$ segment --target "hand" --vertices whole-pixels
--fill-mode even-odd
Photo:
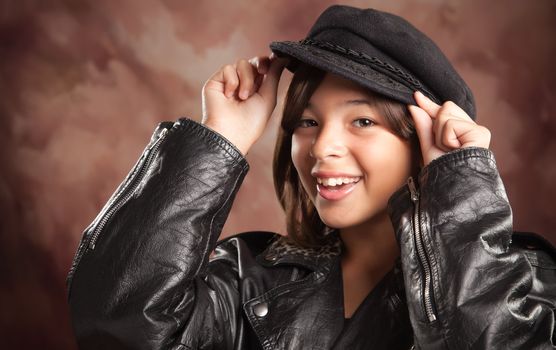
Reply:
[[[491,133],[486,127],[478,125],[469,117],[467,113],[454,103],[450,101],[446,102],[441,106],[431,100],[420,92],[415,92],[414,96],[418,106],[409,105],[409,110],[413,118],[420,143],[424,165],[428,165],[431,161],[450,151],[461,148],[470,147],[478,147],[489,148]]]
[[[251,147],[262,134],[275,107],[277,98],[277,89],[280,77],[287,60],[272,55],[255,57],[250,60],[241,59],[234,64],[225,65],[210,78],[204,85],[202,95],[202,123],[225,137],[231,142],[245,155]]]

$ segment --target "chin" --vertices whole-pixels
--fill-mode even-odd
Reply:
[[[320,212],[319,214],[320,218],[323,223],[327,226],[333,229],[342,229],[347,228],[353,226],[354,226],[358,223],[354,220],[349,220],[351,219],[344,217],[346,216],[334,215],[320,215]]]
[[[388,216],[386,210],[381,210],[377,211],[373,210],[365,211],[352,210],[347,212],[344,210],[339,211],[333,210],[329,210],[332,208],[317,208],[321,221],[327,226],[333,229],[345,229],[371,223],[376,220],[381,220],[384,216]]]

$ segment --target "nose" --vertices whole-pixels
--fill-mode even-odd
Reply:
[[[317,160],[324,160],[326,159],[345,156],[347,152],[347,148],[342,135],[341,131],[336,128],[329,126],[320,129],[313,140],[310,151],[310,155]]]

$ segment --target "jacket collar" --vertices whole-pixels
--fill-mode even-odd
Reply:
[[[321,246],[311,248],[301,247],[282,236],[277,238],[274,242],[270,244],[264,252],[260,256],[260,262],[264,265],[268,266],[287,265],[297,265],[314,271],[318,270],[329,269],[331,264],[340,256],[343,250],[343,244],[337,231],[333,231],[327,235],[325,242]]]
[[[283,237],[277,237],[257,258],[261,264],[268,266],[291,265],[299,266],[313,271],[305,278],[285,283],[258,297],[248,301],[244,307],[247,315],[261,342],[273,348],[290,348],[291,344],[285,339],[295,339],[297,347],[311,347],[342,349],[351,348],[363,338],[371,348],[379,344],[394,344],[406,346],[411,338],[411,327],[404,295],[403,282],[399,258],[394,267],[375,287],[364,300],[353,316],[354,321],[345,326],[343,316],[343,289],[340,259],[344,247],[338,233],[333,232],[322,246],[314,248],[302,248]],[[265,305],[270,311],[266,317],[257,317],[253,309],[258,305]],[[376,325],[376,334],[369,336],[368,329],[360,325]],[[309,323],[311,330],[319,330],[317,340],[314,332],[298,331],[306,328]],[[282,332],[267,331],[277,329],[277,325],[287,325]],[[274,309],[280,309],[280,314],[273,313]],[[387,336],[381,335],[383,331]]]

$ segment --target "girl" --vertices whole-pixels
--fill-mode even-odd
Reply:
[[[554,344],[554,313],[556,297],[553,251],[541,238],[517,234],[512,241],[511,211],[489,147],[490,131],[474,122],[474,101],[467,87],[432,41],[399,17],[376,11],[335,5],[324,12],[303,41],[272,43],[276,56],[263,56],[223,66],[204,86],[202,126],[188,119],[160,125],[139,161],[93,223],[85,231],[68,279],[70,302],[77,341],[82,349],[468,349],[551,348]],[[234,197],[248,168],[244,156],[262,133],[275,106],[278,81],[285,65],[295,73],[288,91],[274,158],[275,189],[287,216],[288,237],[262,232],[244,233],[216,243]]]

